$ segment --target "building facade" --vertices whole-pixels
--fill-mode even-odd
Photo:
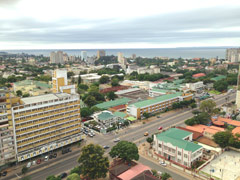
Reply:
[[[101,57],[106,56],[106,54],[105,50],[98,50],[97,53],[97,59],[99,59]]]
[[[203,151],[203,147],[199,145],[192,142],[191,143],[192,139],[193,133],[179,129],[175,128],[171,128],[164,132],[157,134],[154,135],[154,141],[153,148],[156,154],[166,159],[167,160],[175,162],[188,168],[191,168],[192,164],[202,158]]]
[[[122,52],[118,52],[118,61],[121,65],[124,57]]]
[[[63,52],[64,51],[60,51],[54,52],[54,51],[50,53],[50,63],[59,64],[59,63],[62,64],[64,63]]]
[[[39,155],[53,150],[78,141],[81,139],[80,128],[81,124],[80,115],[80,102],[79,95],[75,94],[59,93],[57,94],[48,94],[39,96],[24,98],[20,99],[19,105],[14,106],[11,108],[14,130],[15,148],[16,146],[15,152],[17,155],[17,160],[22,161]]]
[[[8,88],[1,88],[0,91],[0,166],[4,165],[4,164],[16,161],[15,147],[14,142],[13,119],[12,121],[11,107],[13,102],[12,101],[10,96],[10,92],[6,89]]]
[[[81,59],[82,61],[86,61],[87,59],[87,51],[81,51]]]
[[[163,111],[167,108],[170,108],[174,102],[178,102],[184,100],[188,100],[192,99],[193,95],[194,94],[186,94],[179,92],[178,93],[172,94],[168,94],[164,95],[148,100],[141,101],[131,104],[127,106],[127,113],[137,118],[139,118],[143,117],[143,114],[146,113],[155,113]]]
[[[239,62],[240,60],[240,48],[230,48],[226,50],[226,60],[230,62]]]

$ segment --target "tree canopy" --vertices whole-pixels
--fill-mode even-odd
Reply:
[[[133,160],[137,160],[139,159],[138,148],[134,143],[126,141],[119,141],[117,145],[113,146],[113,147],[110,152],[111,153],[109,153],[112,158],[120,158],[128,162],[132,161]]]
[[[214,86],[213,84],[214,89],[220,92],[227,91],[228,87],[228,82],[225,80],[220,80],[222,81],[218,81],[214,82]]]
[[[74,173],[70,174],[67,178],[67,180],[81,180],[80,176],[78,175],[80,174]]]
[[[220,147],[224,148],[229,145],[229,141],[232,135],[231,132],[227,131],[223,132],[218,132],[215,134],[213,136],[214,139],[213,139]]]
[[[99,81],[101,84],[105,84],[109,82],[110,80],[108,76],[102,76],[99,80]]]
[[[107,97],[109,100],[113,100],[118,97],[117,96],[113,91],[112,91],[108,93],[107,92]]]
[[[91,179],[105,178],[107,174],[109,166],[109,164],[108,157],[105,157],[104,154],[104,150],[101,146],[92,144],[90,144],[88,145],[83,147],[79,158],[78,161],[79,165],[80,163],[80,168],[82,171],[82,175],[83,175]]]
[[[204,112],[200,112],[202,113],[196,114],[197,115],[191,118],[186,120],[185,123],[186,124],[190,126],[192,126],[196,124],[201,124],[205,125],[209,123],[211,117],[208,113]]]
[[[203,112],[204,112],[208,113],[212,115],[212,114],[216,113],[216,105],[215,101],[211,100],[213,99],[207,99],[209,100],[205,100],[201,102],[200,106],[200,110]]]

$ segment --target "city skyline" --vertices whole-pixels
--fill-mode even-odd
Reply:
[[[81,2],[73,0],[66,2],[60,2],[54,0],[50,2],[45,0],[41,1],[19,0],[10,1],[2,0],[0,3],[0,49],[84,49],[139,48],[164,48],[185,47],[240,46],[240,26],[239,13],[240,2],[234,1],[192,1],[186,0],[179,2],[174,0],[167,2],[162,2],[151,0],[146,3],[145,1],[122,1],[114,2],[106,0],[100,2],[94,0]]]

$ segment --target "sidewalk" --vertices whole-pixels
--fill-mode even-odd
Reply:
[[[149,149],[150,145],[147,143],[143,143],[138,146],[139,150],[139,155],[152,162],[160,166],[159,164],[159,160],[148,155],[148,153],[150,153]],[[174,167],[170,164],[168,164],[165,168],[172,172],[175,172],[173,173],[178,174],[186,178],[186,179],[193,180],[202,180],[202,178],[197,177],[182,171],[183,170],[178,169]]]

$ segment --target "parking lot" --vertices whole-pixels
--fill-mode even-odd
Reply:
[[[202,171],[212,176],[214,176],[220,179],[227,180],[235,180],[240,177],[240,172],[239,168],[240,160],[240,154],[239,152],[231,151],[225,151],[225,152],[212,161],[212,162],[202,169]]]

